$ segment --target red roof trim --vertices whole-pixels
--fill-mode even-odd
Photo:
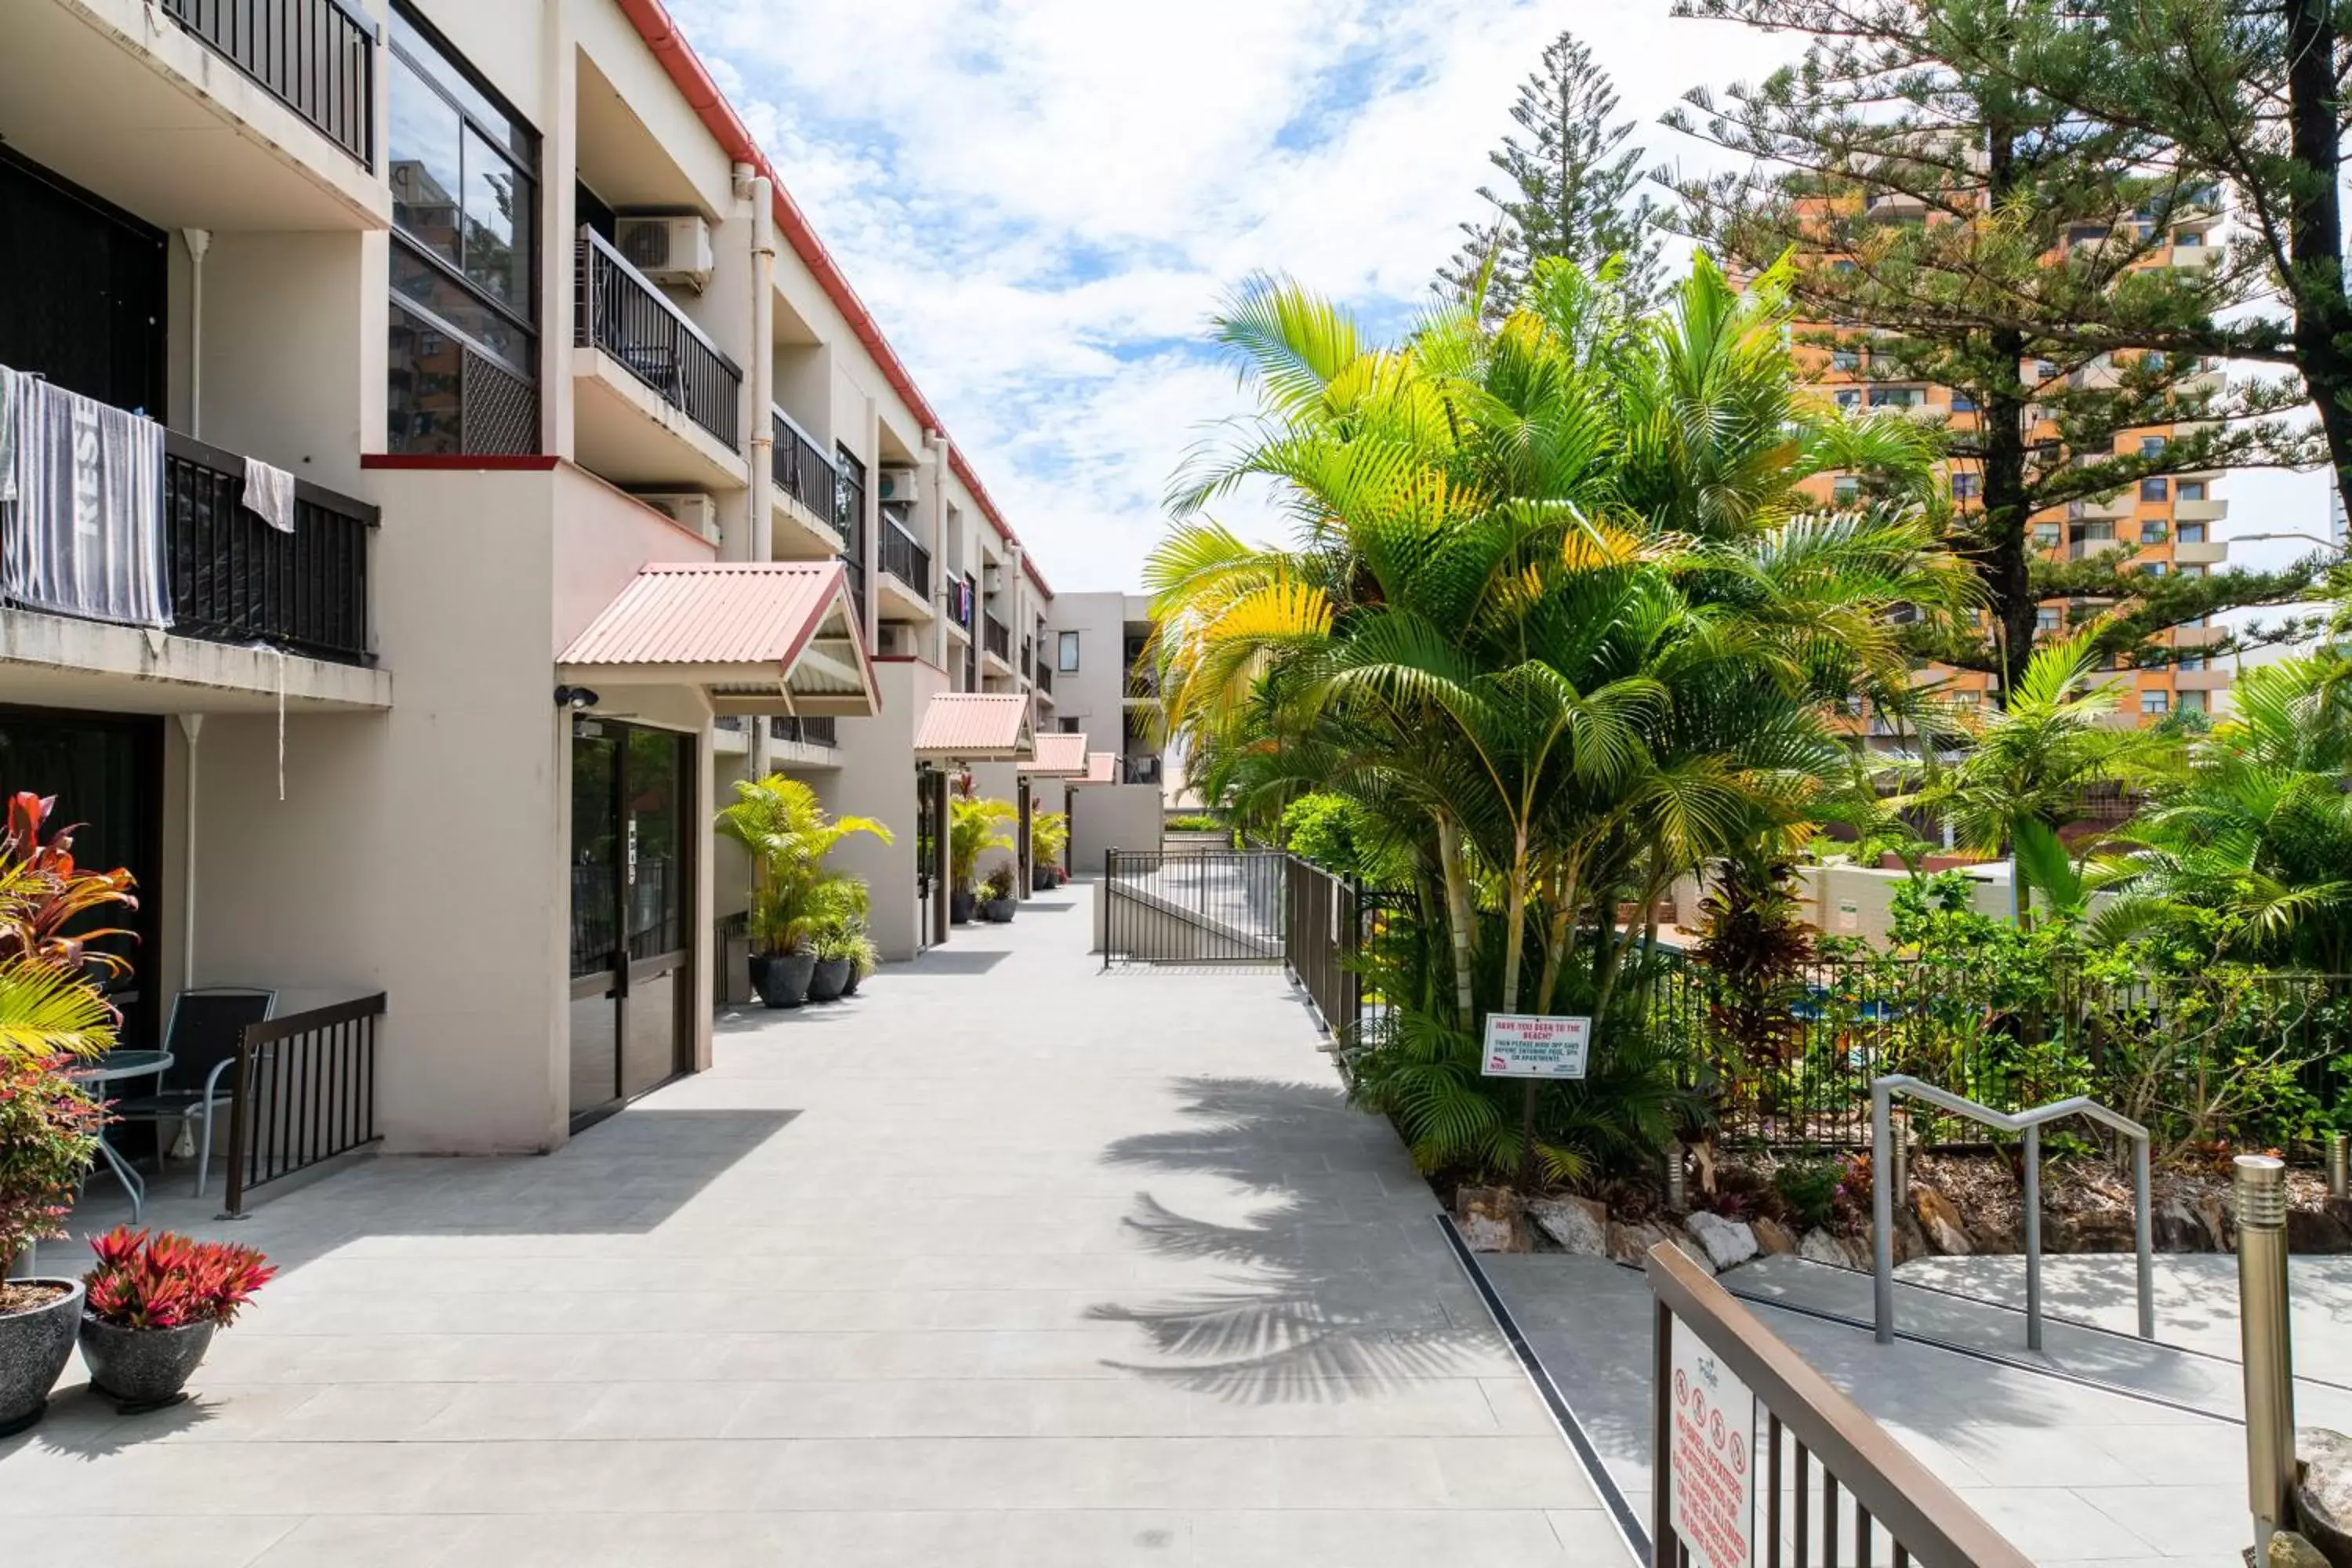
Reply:
[[[926,427],[944,433],[944,424],[917,387],[909,373],[792,196],[744,123],[720,94],[715,82],[658,0],[618,0],[621,8],[730,160],[750,164],[771,180],[776,218],[782,232],[877,363],[889,383]],[[1017,544],[1018,540],[958,448],[950,447],[950,463],[1002,539]],[[1053,592],[1024,554],[1024,566],[1041,592],[1050,598]]]

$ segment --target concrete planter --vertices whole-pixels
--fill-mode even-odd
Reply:
[[[7,1282],[19,1285],[56,1285],[68,1288],[53,1300],[30,1309],[0,1315],[0,1437],[29,1427],[45,1414],[48,1396],[72,1354],[76,1327],[81,1316],[85,1292],[80,1281],[38,1277]]]
[[[80,1323],[80,1345],[94,1389],[128,1406],[157,1406],[175,1400],[204,1359],[219,1324],[209,1321],[167,1329],[135,1329],[105,1322],[85,1314]]]
[[[782,954],[753,955],[751,961],[752,983],[763,1004],[772,1008],[796,1008],[806,1000],[816,961],[813,953],[800,952]]]
[[[821,959],[815,961],[806,993],[806,999],[813,1003],[832,1002],[845,994],[850,981],[852,963],[848,958]]]

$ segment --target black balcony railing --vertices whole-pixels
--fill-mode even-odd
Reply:
[[[375,23],[340,0],[161,0],[161,10],[243,74],[247,76],[366,168],[373,168]]]
[[[164,526],[175,634],[210,640],[268,645],[324,659],[358,665],[369,659],[369,532],[378,521],[377,508],[298,479],[293,533],[280,532],[243,505],[245,458],[172,431],[166,434],[164,471]]]
[[[802,717],[772,714],[769,721],[771,739],[781,742],[793,742],[814,746],[831,748],[838,746],[837,719],[831,716]]]
[[[1025,673],[1033,668],[1034,662],[1034,645],[1032,639],[1024,637],[1022,642],[1018,667]]]
[[[1036,687],[1040,689],[1050,693],[1052,689],[1052,672],[1048,661],[1041,658],[1034,662],[1034,678]]]
[[[983,613],[982,646],[985,651],[1008,664],[1012,662],[1010,627],[992,616]]]
[[[576,342],[603,350],[664,399],[732,449],[739,447],[740,372],[677,306],[593,229],[584,226],[579,232],[576,260],[577,305]]]
[[[779,410],[771,409],[773,448],[771,471],[778,487],[819,520],[832,522],[838,475],[822,448]]]
[[[1162,778],[1162,759],[1155,755],[1126,755],[1121,758],[1120,770],[1123,782],[1129,784],[1160,784]]]
[[[386,996],[378,994],[243,1026],[236,1044],[232,1075],[227,1214],[241,1216],[250,1190],[374,1142],[382,1136],[376,1122],[377,1021],[385,1013]]]
[[[882,569],[914,589],[919,597],[929,600],[931,568],[931,555],[898,520],[886,512],[882,520],[880,553]]]

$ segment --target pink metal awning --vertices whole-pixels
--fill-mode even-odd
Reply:
[[[913,749],[918,760],[941,762],[1028,761],[1037,754],[1029,698],[1017,693],[937,693],[928,702]]]
[[[1074,779],[1083,778],[1087,771],[1087,736],[1080,732],[1049,732],[1036,737],[1034,760],[1020,763],[1019,772],[1027,775]]]
[[[1072,779],[1072,783],[1090,785],[1108,785],[1118,782],[1118,753],[1107,752],[1088,752],[1087,771],[1083,777]]]
[[[841,563],[648,563],[558,658],[559,671],[564,679],[611,684],[700,687],[719,711],[864,716],[877,711],[877,695],[870,661],[862,643]]]

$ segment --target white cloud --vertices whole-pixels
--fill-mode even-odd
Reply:
[[[1204,424],[1244,406],[1231,373],[1201,346],[1202,328],[1223,294],[1253,269],[1284,269],[1382,322],[1402,319],[1454,246],[1519,83],[1562,23],[1573,24],[1616,79],[1627,116],[1649,123],[1685,89],[1750,74],[1786,47],[1741,28],[1668,19],[1666,0],[1581,0],[1572,9],[1514,0],[677,0],[679,19],[1057,588],[1129,587],[1161,522],[1160,496]],[[1646,139],[1654,156],[1690,160],[1705,152],[1654,126]],[[1243,501],[1230,521],[1262,528],[1263,508]]]

